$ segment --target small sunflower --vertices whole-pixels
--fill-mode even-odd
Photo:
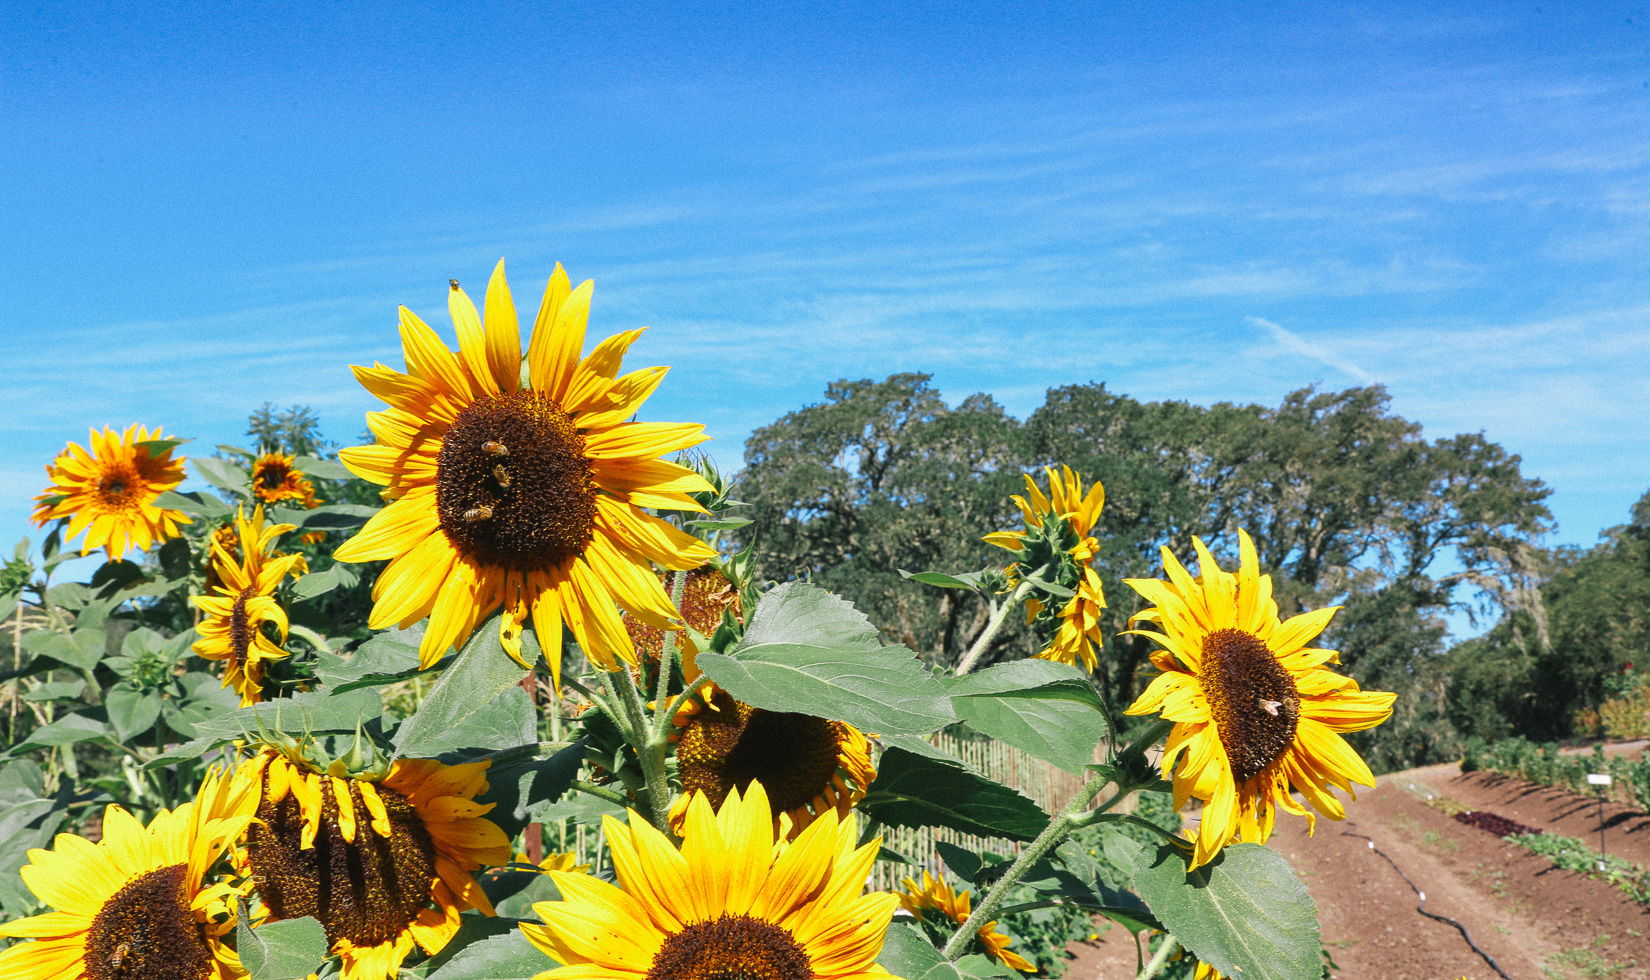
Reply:
[[[517,316],[500,261],[487,290],[485,321],[454,280],[448,301],[461,348],[455,354],[413,312],[401,307],[401,334],[408,370],[354,367],[357,379],[390,407],[367,417],[378,443],[344,450],[340,460],[361,478],[387,486],[383,494],[391,502],[335,554],[342,561],[392,560],[375,584],[371,628],[431,618],[419,650],[425,667],[465,640],[484,616],[502,605],[501,639],[508,653],[521,662],[521,626],[530,613],[558,686],[564,618],[587,657],[607,670],[636,656],[614,603],[645,622],[664,629],[677,616],[650,563],[677,570],[696,568],[715,556],[709,546],[641,509],[704,510],[687,494],[712,489],[698,472],[658,458],[704,441],[703,425],[627,422],[662,381],[667,368],[648,368],[618,376],[622,356],[642,330],[611,336],[581,360],[592,287],[588,281],[574,291],[559,264],[551,277],[528,344],[525,386]]]
[[[564,966],[540,975],[545,980],[719,980],[723,978],[759,978],[763,980],[869,980],[891,976],[875,963],[898,900],[887,892],[861,894],[881,841],[855,848],[856,824],[829,811],[792,843],[776,838],[772,810],[760,784],[752,784],[746,794],[732,793],[716,812],[702,794],[689,805],[681,849],[632,810],[628,825],[604,816],[605,833],[613,858],[618,887],[587,875],[550,872],[564,900],[533,906],[546,925],[523,925],[527,938]]]
[[[1025,475],[1027,496],[1013,495],[1026,523],[1023,531],[994,532],[985,536],[984,541],[1022,555],[1022,559],[1008,569],[1009,580],[1016,584],[1027,570],[1037,570],[1074,594],[1055,610],[1036,597],[1027,601],[1027,623],[1054,635],[1035,657],[1075,666],[1080,659],[1090,672],[1097,667],[1096,647],[1100,644],[1099,614],[1106,606],[1101,580],[1090,564],[1098,548],[1098,541],[1090,535],[1104,504],[1104,487],[1098,481],[1084,494],[1081,477],[1064,465],[1059,473],[1045,467],[1050,487],[1046,497],[1029,474]]]
[[[851,724],[800,714],[750,707],[714,685],[703,699],[690,699],[675,720],[678,727],[676,758],[684,795],[676,800],[671,809],[672,828],[679,833],[695,791],[703,793],[713,806],[719,806],[730,794],[760,783],[776,819],[787,814],[794,836],[824,814],[833,812],[843,819],[867,791],[876,774],[867,737]]]
[[[943,917],[939,926],[953,928],[965,924],[971,912],[971,893],[966,890],[956,894],[943,876],[936,878],[924,869],[920,888],[912,878],[903,879],[905,891],[897,894],[901,905],[920,920],[928,921]],[[1037,973],[1036,966],[1008,948],[1012,941],[1011,937],[996,930],[997,921],[991,921],[980,927],[976,934],[983,954],[991,960],[1025,973]]]
[[[683,588],[680,611],[682,622],[705,636],[711,636],[722,623],[724,611],[731,609],[736,618],[741,614],[739,591],[714,565],[706,565],[689,572]],[[633,616],[626,616],[623,621],[638,655],[639,662],[650,666],[659,662],[662,657],[666,631]],[[690,634],[683,630],[676,630],[684,681],[690,683],[701,675],[696,665],[697,647]],[[667,585],[669,580],[661,575],[661,586]]]
[[[241,696],[243,707],[260,702],[266,663],[289,655],[263,632],[263,624],[271,623],[284,643],[289,625],[286,613],[272,595],[285,576],[308,570],[304,556],[295,554],[282,555],[273,551],[276,538],[295,527],[287,523],[265,527],[262,505],[258,505],[249,520],[238,512],[235,522],[235,549],[230,551],[215,532],[211,543],[212,559],[210,574],[216,595],[194,596],[192,601],[205,615],[196,628],[201,637],[192,648],[201,658],[225,661],[223,687],[233,686]]]
[[[213,773],[209,772],[193,801],[157,814],[147,827],[118,805],[106,807],[101,841],[95,844],[74,834],[59,834],[51,850],[35,849],[20,874],[30,890],[54,911],[0,925],[0,936],[34,939],[0,951],[0,976],[13,980],[226,980],[244,976],[237,954],[220,941],[234,927],[235,891],[228,885],[206,883],[208,872],[251,820],[251,787]]]
[[[120,558],[133,546],[141,551],[179,535],[179,525],[193,522],[183,511],[159,508],[152,503],[161,493],[179,486],[185,475],[182,457],[173,459],[171,445],[156,453],[151,443],[165,440],[160,431],[134,424],[118,435],[110,429],[89,431],[90,452],[72,441],[46,469],[51,485],[37,497],[31,520],[39,527],[58,519],[69,518],[65,541],[87,530],[80,554],[102,547],[111,560]]]
[[[307,510],[316,509],[323,501],[316,497],[313,484],[297,466],[293,455],[270,452],[259,456],[253,463],[251,477],[251,489],[255,498],[269,504],[290,501]],[[324,531],[312,531],[301,536],[300,540],[307,544],[316,544],[326,536]]]
[[[324,927],[333,952],[343,958],[343,980],[378,980],[394,976],[415,942],[431,955],[442,949],[459,927],[461,911],[472,907],[492,916],[493,908],[471,874],[484,864],[504,864],[512,857],[506,836],[484,816],[494,805],[473,803],[473,796],[487,791],[486,762],[449,766],[433,760],[396,760],[382,778],[324,775],[276,750],[267,748],[242,765],[247,780],[258,786],[257,821],[248,830],[243,862],[272,920],[314,916]]]
[[[1291,787],[1319,812],[1335,820],[1344,819],[1344,808],[1327,787],[1332,784],[1352,795],[1352,782],[1376,785],[1366,764],[1339,734],[1372,728],[1389,718],[1396,694],[1361,691],[1356,681],[1323,668],[1324,663],[1339,663],[1337,653],[1305,646],[1327,626],[1338,607],[1327,607],[1280,622],[1270,576],[1260,574],[1256,550],[1249,536],[1240,530],[1240,568],[1237,574],[1222,571],[1202,541],[1194,538],[1201,575],[1194,579],[1166,547],[1161,551],[1169,580],[1125,580],[1153,606],[1132,619],[1155,624],[1164,631],[1133,630],[1162,645],[1151,660],[1162,672],[1125,712],[1133,716],[1160,712],[1164,720],[1175,722],[1166,744],[1162,771],[1174,769],[1174,800],[1177,811],[1193,796],[1204,801],[1192,867],[1204,865],[1232,838],[1264,843],[1270,836],[1277,807],[1306,818],[1315,829],[1315,816],[1292,798]]]

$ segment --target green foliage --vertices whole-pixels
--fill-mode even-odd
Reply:
[[[249,926],[250,914],[243,898],[237,924],[237,949],[242,963],[252,980],[301,980],[315,972],[328,955],[328,945],[324,928],[315,918],[307,917],[271,922],[255,929]]]
[[[1556,743],[1538,744],[1519,737],[1492,741],[1475,738],[1466,740],[1461,767],[1464,772],[1483,770],[1499,772],[1544,785],[1560,787],[1578,794],[1594,796],[1598,789],[1585,782],[1588,773],[1600,773],[1612,776],[1611,794],[1634,803],[1643,811],[1650,812],[1650,754],[1642,754],[1636,761],[1625,755],[1605,755],[1601,745],[1596,745],[1592,754],[1564,753]]]
[[[1650,905],[1650,870],[1616,856],[1602,856],[1584,840],[1550,833],[1511,835],[1505,839],[1549,859],[1558,867],[1602,880],[1618,888],[1642,904]]]
[[[887,825],[909,827],[940,826],[971,834],[1022,841],[1032,840],[1048,823],[1048,817],[1033,801],[1005,786],[993,782],[959,762],[948,761],[890,746],[882,755],[877,777],[859,806],[874,819]]]

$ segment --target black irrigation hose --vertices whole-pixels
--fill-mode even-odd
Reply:
[[[1458,930],[1467,944],[1498,974],[1505,980],[1514,979],[1501,968],[1493,957],[1478,946],[1472,939],[1466,928],[1455,919],[1427,911],[1425,905],[1427,900],[1425,892],[1419,889],[1391,857],[1377,847],[1373,839],[1365,835],[1342,830],[1342,836],[1358,837],[1366,840],[1370,849],[1385,859],[1412,889],[1420,899],[1416,909],[1420,914],[1452,926]]]

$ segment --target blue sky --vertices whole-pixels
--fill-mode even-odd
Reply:
[[[352,442],[372,405],[346,365],[397,360],[394,307],[402,302],[444,326],[446,279],[457,277],[479,296],[494,261],[505,256],[518,297],[528,306],[555,261],[596,282],[593,333],[651,324],[632,361],[675,366],[648,416],[708,422],[721,462],[736,466],[748,431],[818,397],[829,380],[927,370],[952,400],[985,389],[1023,418],[1051,385],[1095,381],[1140,398],[1274,403],[1300,385],[1388,384],[1396,410],[1438,436],[1483,429],[1553,487],[1558,540],[1589,545],[1650,486],[1650,8],[1643,5],[831,5],[263,4],[13,4],[0,43],[0,322],[7,343],[0,392],[0,535],[15,541],[51,454],[95,424],[160,423],[203,444],[242,441],[246,413],[265,401],[313,405],[331,438]]]

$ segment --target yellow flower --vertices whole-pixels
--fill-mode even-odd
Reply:
[[[105,808],[102,840],[96,844],[73,834],[58,834],[52,850],[30,850],[31,863],[21,870],[25,885],[54,911],[0,925],[0,936],[33,938],[0,951],[0,975],[11,980],[138,980],[228,980],[245,975],[235,952],[220,941],[234,926],[235,890],[225,884],[207,884],[207,875],[251,819],[251,787],[210,771],[193,801],[157,814],[147,827],[116,804]]]
[[[263,503],[275,503],[289,500],[306,509],[315,509],[322,501],[316,497],[312,483],[295,464],[295,458],[291,455],[276,453],[267,453],[258,457],[253,463],[251,475],[251,489],[254,496]]]
[[[501,639],[508,654],[521,661],[521,627],[530,613],[558,685],[564,617],[587,657],[606,670],[636,656],[614,603],[651,625],[666,628],[677,615],[649,562],[677,571],[696,568],[715,556],[708,546],[641,508],[703,511],[687,494],[711,488],[699,473],[658,458],[704,441],[702,425],[627,422],[661,382],[667,369],[649,368],[618,376],[621,358],[641,329],[610,336],[581,360],[592,287],[589,281],[573,291],[559,264],[550,280],[528,344],[524,386],[520,330],[501,261],[487,289],[485,321],[455,281],[448,300],[461,348],[455,355],[413,312],[401,307],[401,334],[408,370],[355,367],[356,378],[390,407],[367,417],[378,444],[343,450],[340,458],[357,476],[384,485],[389,504],[335,554],[342,561],[392,560],[375,584],[371,628],[430,620],[419,651],[425,667],[465,640],[484,616],[502,605]]]
[[[259,504],[250,520],[238,511],[234,526],[236,546],[232,552],[215,532],[211,542],[212,555],[211,574],[215,595],[193,597],[193,602],[205,615],[196,628],[201,637],[192,648],[201,658],[225,661],[223,687],[233,686],[240,694],[243,707],[260,702],[266,663],[289,655],[263,632],[263,623],[272,623],[284,643],[289,625],[286,614],[272,594],[288,574],[300,574],[308,568],[302,555],[281,555],[274,552],[275,539],[295,526],[288,524],[265,527],[263,509]]]
[[[673,829],[680,832],[695,791],[703,793],[713,807],[719,807],[729,795],[760,783],[776,819],[786,814],[794,837],[824,813],[833,812],[844,820],[877,776],[866,737],[854,725],[805,715],[754,708],[713,686],[704,701],[690,700],[675,720],[679,729],[676,757],[684,795],[678,798],[671,809]]]
[[[258,786],[257,820],[248,831],[243,863],[273,921],[313,915],[324,927],[333,952],[342,956],[344,980],[377,980],[394,976],[415,942],[430,955],[440,951],[459,928],[461,911],[472,907],[492,916],[493,908],[471,874],[485,864],[505,864],[512,854],[502,830],[482,816],[494,806],[474,803],[472,797],[487,791],[486,762],[449,766],[433,760],[396,760],[383,778],[322,775],[270,748],[242,764],[246,779]]]
[[[955,894],[944,877],[934,877],[924,869],[920,888],[912,878],[902,880],[906,890],[898,895],[899,901],[906,910],[919,919],[929,920],[942,916],[951,927],[964,925],[971,913],[971,893],[967,890]],[[978,928],[976,934],[984,955],[990,959],[1025,973],[1037,973],[1036,966],[1008,948],[1012,941],[1011,937],[996,930],[997,921],[991,921]]]
[[[724,610],[731,609],[736,617],[741,614],[739,591],[715,566],[708,565],[689,571],[682,593],[680,616],[684,623],[709,638],[722,623]],[[662,657],[666,631],[628,615],[623,621],[641,662],[651,671]],[[684,681],[690,683],[701,676],[696,664],[698,648],[686,630],[676,630]],[[669,583],[661,578],[661,585]]]
[[[584,873],[589,871],[591,864],[578,864],[578,856],[575,851],[560,853],[551,853],[535,865],[541,872],[560,871],[575,873]],[[524,853],[517,853],[514,858],[514,864],[531,864],[528,856]]]
[[[1091,673],[1097,666],[1096,648],[1100,643],[1099,614],[1106,606],[1101,580],[1090,564],[1099,546],[1090,532],[1097,522],[1104,504],[1104,487],[1098,481],[1084,494],[1081,478],[1065,465],[1059,473],[1045,467],[1051,489],[1046,497],[1029,474],[1024,476],[1027,496],[1012,496],[1024,516],[1025,530],[988,533],[983,540],[1024,556],[1007,570],[1010,582],[1017,585],[1024,573],[1044,568],[1044,574],[1071,590],[1073,595],[1054,612],[1036,597],[1027,601],[1027,624],[1045,621],[1054,634],[1036,657],[1075,666],[1080,659]]]
[[[1169,580],[1126,580],[1129,585],[1155,606],[1132,618],[1159,626],[1163,632],[1134,630],[1163,646],[1151,659],[1162,672],[1125,713],[1136,716],[1156,712],[1173,723],[1162,764],[1165,773],[1173,769],[1176,810],[1193,797],[1204,801],[1192,867],[1206,863],[1234,837],[1259,843],[1269,839],[1277,807],[1305,817],[1315,829],[1315,817],[1291,797],[1291,786],[1322,814],[1339,821],[1345,809],[1327,787],[1332,784],[1351,794],[1353,781],[1372,787],[1375,781],[1366,764],[1338,733],[1370,729],[1389,718],[1395,694],[1361,691],[1357,682],[1321,666],[1339,662],[1335,652],[1305,646],[1326,627],[1338,607],[1321,609],[1280,622],[1269,575],[1260,575],[1256,550],[1249,536],[1240,530],[1240,570],[1236,575],[1221,570],[1201,540],[1194,538],[1201,575],[1194,579],[1165,547],[1162,553]]]
[[[164,439],[159,428],[153,431],[135,424],[118,435],[106,426],[103,432],[89,431],[90,452],[72,441],[46,469],[52,484],[37,497],[31,520],[38,526],[63,518],[70,518],[64,537],[66,541],[87,530],[80,553],[103,547],[111,560],[121,558],[133,545],[140,551],[179,535],[179,526],[193,521],[181,511],[156,507],[153,502],[162,493],[178,486],[185,476],[182,458],[172,459],[172,446],[157,453],[146,443]]]
[[[730,977],[770,980],[867,980],[891,976],[875,963],[898,900],[888,893],[861,894],[880,846],[880,840],[855,849],[856,823],[829,810],[792,843],[777,839],[770,805],[759,783],[742,795],[733,792],[716,812],[701,793],[690,803],[680,850],[632,810],[628,825],[604,816],[605,835],[611,849],[618,887],[587,875],[550,872],[564,900],[534,905],[545,926],[525,925],[521,929],[534,944],[564,966],[539,976],[545,980],[708,980]]]

